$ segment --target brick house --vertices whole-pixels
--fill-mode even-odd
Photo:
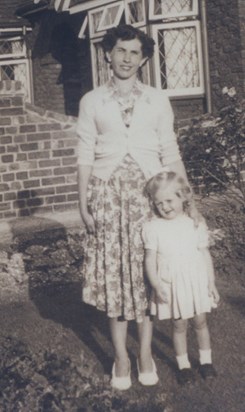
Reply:
[[[178,122],[209,111],[215,113],[219,106],[223,86],[235,87],[238,93],[244,96],[245,84],[244,78],[245,66],[245,4],[243,0],[150,0],[1,0],[0,5],[0,220],[11,219],[24,216],[57,212],[65,210],[77,210],[78,203],[76,167],[76,149],[77,141],[74,127],[80,98],[84,93],[110,78],[110,71],[103,58],[100,43],[106,29],[121,22],[127,22],[147,31],[154,37],[156,45],[154,59],[146,65],[143,75],[144,82],[163,89],[169,96]]]
[[[28,51],[31,64],[30,97],[36,105],[67,114],[76,115],[80,98],[85,92],[107,80],[111,73],[102,56],[100,41],[106,29],[121,22],[127,22],[145,30],[155,39],[156,45],[154,58],[145,69],[144,81],[163,89],[170,96],[177,118],[186,118],[209,111],[214,111],[218,108],[222,88],[234,86],[240,94],[244,94],[245,54],[245,7],[244,0],[171,0],[55,0],[1,0],[0,21],[11,21],[11,25],[17,22],[19,28],[26,27],[27,31],[22,36]],[[12,16],[10,20],[10,10],[12,6]]]

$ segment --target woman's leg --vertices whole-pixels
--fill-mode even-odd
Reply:
[[[127,331],[128,321],[119,321],[118,318],[111,318],[109,322],[110,322],[110,329],[112,341],[115,353],[115,373],[117,377],[127,376],[129,371],[128,356],[126,345],[127,345]]]
[[[153,322],[150,316],[145,316],[142,322],[141,323],[137,323],[139,340],[139,356],[138,358],[139,366],[141,373],[150,372],[152,372],[153,365],[152,364],[152,352],[151,348],[153,329]]]

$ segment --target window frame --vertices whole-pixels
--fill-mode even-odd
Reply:
[[[86,15],[81,26],[80,30],[78,34],[78,38],[83,39],[86,37],[85,34],[86,30],[88,26],[88,16]]]
[[[155,86],[160,89],[170,97],[177,98],[186,97],[203,97],[205,94],[205,82],[203,60],[202,48],[201,31],[201,23],[198,21],[190,21],[186,20],[188,21],[166,23],[162,23],[151,25],[151,32],[152,36],[155,41],[155,52],[153,58],[153,75]],[[197,52],[197,57],[199,73],[200,81],[200,86],[194,87],[192,88],[188,87],[184,88],[168,89],[162,89],[161,81],[160,62],[159,54],[158,33],[159,30],[181,28],[181,27],[185,28],[188,27],[192,27],[196,28]]]
[[[22,36],[13,36],[15,37],[9,36],[8,36],[3,38],[0,37],[0,44],[2,41],[7,42],[14,42],[18,41],[22,42],[23,46],[23,51],[18,53],[13,53],[15,52],[3,54],[0,53],[0,61],[4,59],[19,58],[26,58],[27,56],[27,49],[26,44]]]
[[[199,12],[199,4],[198,0],[192,0],[193,2],[193,8],[191,11],[187,12],[176,13],[160,14],[155,15],[154,12],[155,0],[151,0],[149,3],[149,19],[150,21],[161,20],[166,20],[170,18],[174,18],[193,17],[197,17]]]
[[[21,82],[22,84],[23,94],[25,95],[26,99],[29,103],[33,102],[33,94],[32,71],[32,66],[30,56],[28,53],[26,42],[23,36],[17,32],[23,32],[23,30],[10,28],[3,30],[4,36],[0,36],[0,40],[7,41],[18,41],[22,42],[22,52],[17,52],[2,54],[0,54],[0,68],[3,66],[12,66],[25,65],[25,82]],[[0,72],[0,81],[3,75]]]
[[[104,35],[108,29],[114,27],[118,25],[121,19],[125,9],[125,4],[123,0],[122,0],[115,2],[99,7],[89,10],[88,11],[89,31],[89,35],[91,39],[96,37],[100,37]],[[113,24],[105,25],[104,27],[100,27],[102,26],[103,19],[105,19],[107,10],[113,7],[117,6],[118,5],[119,7],[118,12]],[[93,15],[99,12],[102,11],[102,13],[100,21],[97,30],[94,30]]]
[[[25,94],[27,102],[31,103],[33,99],[33,93],[31,83],[31,70],[29,62],[27,58],[22,58],[20,59],[14,59],[4,60],[0,60],[0,69],[2,65],[3,66],[12,66],[25,65],[26,69],[26,83],[24,88],[23,86],[23,90],[26,90],[27,93]],[[0,82],[1,80],[1,72],[0,74]]]
[[[130,17],[129,4],[136,2],[138,0],[125,0],[125,20],[127,24],[131,24],[134,27],[139,27],[146,26],[146,11],[145,2],[144,0],[140,0],[142,4],[143,16],[143,20],[140,22],[138,22],[134,23],[130,21]]]

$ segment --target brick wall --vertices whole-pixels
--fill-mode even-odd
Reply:
[[[240,24],[240,33],[241,43],[242,53],[241,51],[242,58],[243,76],[243,90],[245,93],[245,4],[244,0],[238,0],[239,16],[241,17],[239,18]]]
[[[76,155],[76,149],[77,141],[75,131],[75,119],[63,115],[37,108],[24,102],[20,90],[20,82],[4,81],[0,83],[0,215],[0,219],[8,219],[22,216],[26,216],[36,213],[54,212],[77,208],[78,203],[77,190]]]
[[[207,3],[207,23],[209,50],[210,72],[212,96],[213,105],[214,109],[219,109],[221,104],[221,98],[222,88],[226,86],[229,88],[234,86],[239,94],[244,96],[244,69],[242,59],[244,40],[242,41],[242,21],[238,14],[242,11],[241,3],[237,0],[208,0]]]

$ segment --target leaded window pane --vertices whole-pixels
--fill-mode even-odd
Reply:
[[[158,32],[158,40],[159,48],[160,66],[161,84],[163,89],[191,88],[200,86],[200,80],[197,53],[196,29],[192,27],[187,27],[182,29],[160,30]]]
[[[89,24],[90,36],[92,37],[97,35],[101,36],[101,32],[118,25],[122,16],[124,9],[124,2],[120,1],[112,5],[107,5],[94,10],[90,10],[88,13],[89,17]]]
[[[162,23],[153,27],[153,37],[156,43],[156,48],[154,56],[154,75],[156,86],[166,91],[169,96],[198,95],[204,93],[204,82],[203,65],[201,47],[201,39],[200,24],[197,22],[178,22],[176,23]]]
[[[103,14],[103,10],[101,10],[91,13],[90,24],[90,28],[91,34],[93,34],[97,32],[101,19],[101,18]]]
[[[109,80],[111,76],[110,69],[108,64],[105,60],[104,57],[104,53],[101,44],[102,43],[98,41],[92,43],[92,55],[93,69],[93,73],[94,87],[99,86],[105,83]]]
[[[21,91],[22,89],[24,95],[26,96],[28,101],[30,101],[30,86],[28,81],[29,79],[29,69],[28,62],[25,60],[21,59],[19,60],[14,60],[10,61],[0,62],[0,81],[7,80],[16,81],[20,81],[21,83]]]
[[[197,0],[152,0],[149,4],[149,13],[150,19],[174,17],[186,16],[193,15],[197,14],[198,6]]]
[[[144,0],[127,0],[126,5],[126,11],[125,9],[126,15],[126,20],[127,24],[135,25],[136,26],[140,25],[145,24],[146,20],[145,9]]]
[[[2,38],[4,39],[0,39],[0,60],[1,58],[12,57],[18,57],[22,56],[23,58],[26,54],[26,50],[25,45],[23,39],[17,38]]]

